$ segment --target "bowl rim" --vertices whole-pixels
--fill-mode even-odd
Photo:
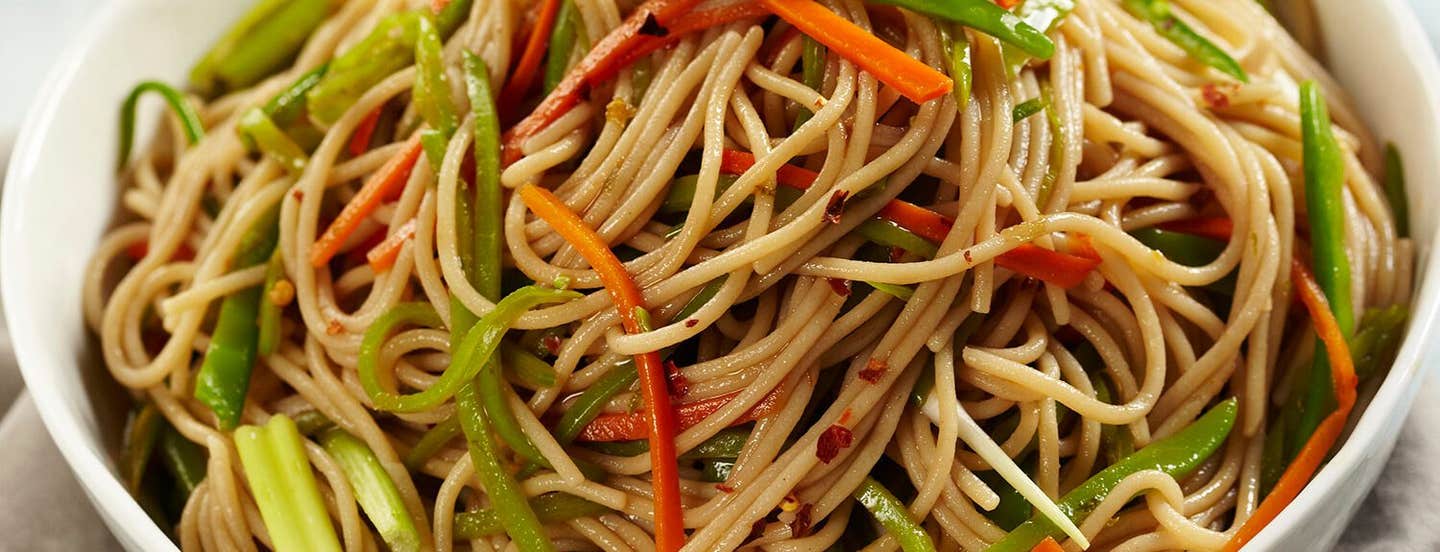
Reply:
[[[64,399],[50,383],[55,378],[37,358],[38,332],[19,318],[19,306],[35,303],[21,294],[15,270],[0,270],[0,294],[17,364],[44,426],[92,503],[118,540],[138,544],[149,550],[178,550],[176,544],[146,515],[109,467],[109,461],[82,442],[86,430],[79,418],[60,405]],[[1409,414],[1427,368],[1421,364],[1429,345],[1424,338],[1435,335],[1440,305],[1440,255],[1431,255],[1427,263],[1414,269],[1427,277],[1416,280],[1417,292],[1407,333],[1395,362],[1339,450],[1286,509],[1247,545],[1245,550],[1278,549],[1280,541],[1318,511],[1376,446],[1389,413]],[[46,76],[28,110],[9,160],[0,208],[0,267],[19,266],[20,204],[21,189],[39,185],[32,177],[39,163],[38,152],[50,133],[60,106],[59,92],[71,87],[87,53],[98,47],[100,33],[124,10],[133,9],[139,0],[121,0],[103,4],[69,43]],[[1397,37],[1412,55],[1407,57],[1411,73],[1432,105],[1440,105],[1440,63],[1411,7],[1400,0],[1380,0],[1369,3],[1397,29]],[[1440,245],[1440,224],[1430,243]],[[1382,410],[1373,406],[1378,404],[1390,405]]]

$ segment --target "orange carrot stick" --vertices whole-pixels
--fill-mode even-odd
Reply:
[[[1222,550],[1226,552],[1237,551],[1252,539],[1287,506],[1294,500],[1318,469],[1338,440],[1356,400],[1358,380],[1347,343],[1320,287],[1306,266],[1297,258],[1292,261],[1292,282],[1299,298],[1309,312],[1317,334],[1323,343],[1330,359],[1338,407],[1325,418],[1254,513],[1243,524]]]
[[[385,197],[391,196],[403,188],[404,184],[422,151],[420,136],[416,132],[405,144],[400,153],[391,159],[368,179],[353,199],[346,205],[320,238],[316,240],[310,252],[309,259],[311,265],[318,268],[328,263],[365,218],[374,212]]]
[[[415,235],[416,220],[412,218],[370,250],[366,254],[367,260],[373,271],[377,273],[387,270],[395,263],[404,244]]]
[[[352,156],[359,156],[363,154],[368,150],[383,110],[383,105],[373,110],[357,127],[348,146],[348,150]]]
[[[812,0],[760,0],[768,9],[806,34],[871,74],[880,81],[894,88],[907,98],[917,103],[929,101],[949,93],[953,87],[953,81],[941,72],[917,60]]]
[[[684,534],[675,440],[677,423],[669,398],[666,371],[657,353],[650,352],[635,356],[642,398],[647,415],[655,509],[655,528],[657,549],[665,551],[679,550],[686,538]],[[591,265],[610,294],[627,333],[634,334],[649,330],[643,318],[644,304],[640,289],[606,242],[573,211],[551,192],[533,185],[525,185],[517,191],[527,207],[546,222]]]
[[[1031,552],[1063,552],[1064,549],[1059,545],[1053,537],[1046,537],[1044,540],[1032,548]]]
[[[546,0],[540,5],[537,17],[526,42],[523,52],[509,79],[499,96],[499,104],[502,110],[516,106],[533,86],[549,42],[553,25],[560,6],[560,0]]]

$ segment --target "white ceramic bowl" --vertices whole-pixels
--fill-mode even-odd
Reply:
[[[130,551],[176,549],[122,488],[113,459],[124,414],[123,398],[99,361],[82,319],[80,290],[85,264],[112,218],[118,200],[112,171],[116,146],[117,107],[130,86],[147,77],[182,83],[187,68],[249,1],[122,0],[106,5],[54,69],[31,112],[12,158],[0,218],[0,284],[12,339],[27,385],[53,438],[111,530]],[[1317,0],[1336,76],[1346,85],[1377,135],[1400,144],[1405,151],[1415,232],[1420,244],[1420,291],[1409,333],[1394,368],[1376,393],[1344,446],[1291,506],[1250,545],[1252,550],[1316,550],[1331,547],[1382,469],[1419,386],[1423,370],[1440,356],[1440,348],[1434,345],[1440,274],[1431,253],[1440,219],[1440,173],[1440,70],[1419,25],[1401,0]],[[157,107],[150,102],[140,120],[153,122]]]

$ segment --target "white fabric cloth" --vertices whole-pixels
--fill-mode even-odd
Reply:
[[[120,551],[118,543],[109,535],[42,425],[32,402],[23,390],[6,331],[0,328],[0,429],[0,440],[5,452],[0,455],[0,506],[7,510],[0,517],[0,551]],[[1440,402],[1440,376],[1432,375],[1408,420],[1385,471],[1336,549],[1344,551],[1379,552],[1423,552],[1440,550],[1440,509],[1435,506],[1434,493],[1440,489],[1440,473],[1433,460],[1440,456]],[[0,88],[0,176],[23,114],[48,66],[92,9],[99,4],[98,0],[11,0],[0,2],[0,64],[10,77]],[[1440,46],[1440,3],[1435,0],[1412,0],[1436,42]]]

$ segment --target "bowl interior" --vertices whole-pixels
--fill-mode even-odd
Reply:
[[[129,497],[117,479],[113,454],[124,419],[125,397],[102,366],[82,317],[80,289],[92,251],[114,218],[117,202],[114,173],[118,104],[133,85],[146,78],[182,83],[188,67],[250,2],[246,1],[121,0],[106,6],[55,69],[32,110],[12,160],[0,223],[0,279],[9,326],[24,376],[49,430],[114,534],[131,550],[174,550],[174,546]],[[1404,146],[1414,227],[1420,253],[1420,278],[1437,274],[1431,253],[1440,213],[1423,208],[1440,200],[1440,139],[1435,128],[1440,124],[1440,74],[1421,29],[1399,0],[1356,3],[1346,0],[1317,0],[1335,73],[1379,137]],[[1306,534],[1307,522],[1326,512],[1348,518],[1380,469],[1418,386],[1417,374],[1438,352],[1425,342],[1433,333],[1438,300],[1435,282],[1427,281],[1421,290],[1407,338],[1397,362],[1344,447],[1297,501],[1255,543],[1256,549],[1271,549],[1281,542],[1333,543],[1343,525],[1328,517],[1318,534]],[[144,101],[140,142],[154,130],[159,101]],[[1345,479],[1359,470],[1363,489]]]

